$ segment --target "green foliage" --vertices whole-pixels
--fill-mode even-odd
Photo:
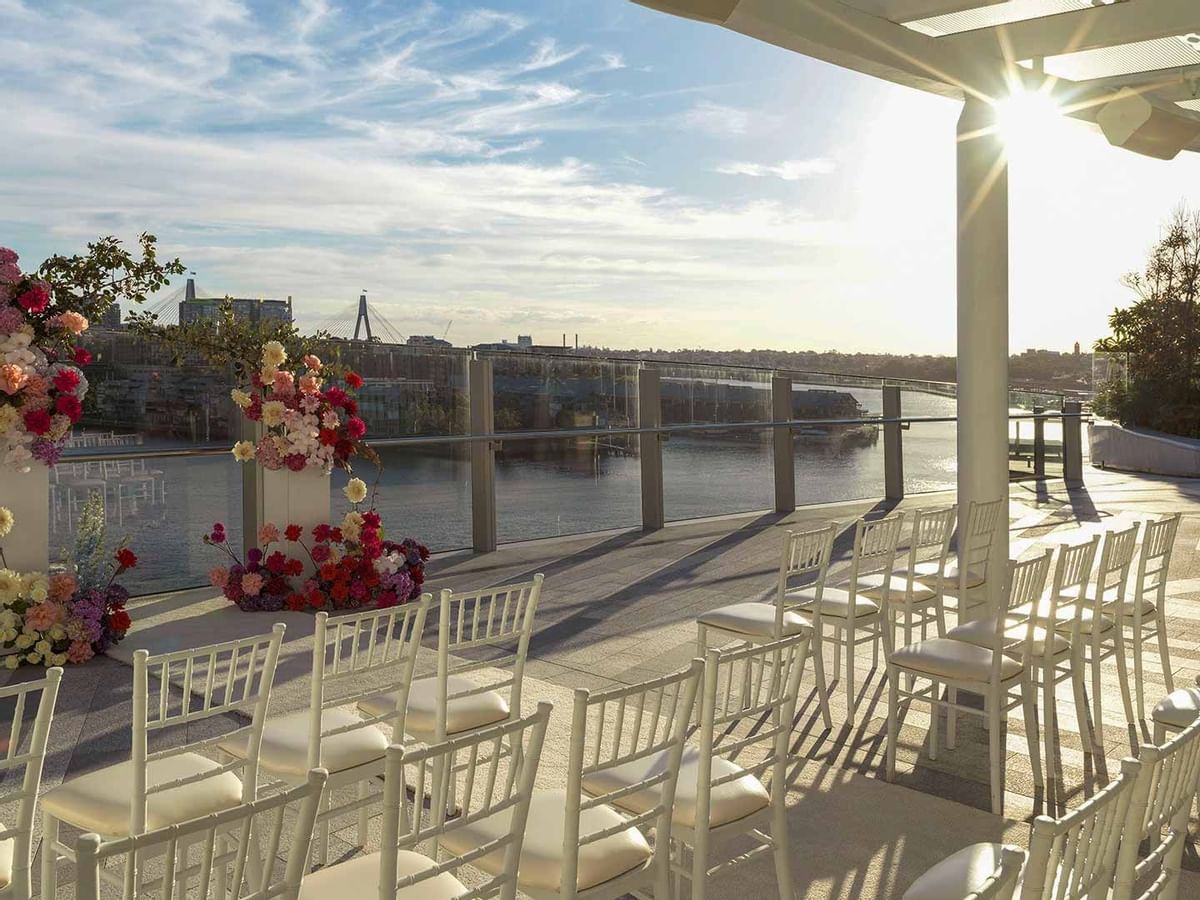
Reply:
[[[87,245],[87,254],[68,256],[55,255],[46,260],[39,269],[38,276],[52,287],[58,306],[79,311],[90,320],[95,320],[114,303],[122,299],[140,304],[150,295],[167,284],[171,275],[181,274],[186,270],[178,258],[161,264],[156,255],[156,236],[144,232],[138,239],[142,258],[135,258],[115,236],[103,237]]]
[[[75,570],[80,593],[103,587],[109,579],[109,559],[105,545],[106,518],[103,498],[99,492],[94,492],[89,495],[80,514],[71,560]]]
[[[197,354],[210,365],[221,368],[232,366],[239,381],[243,381],[260,368],[263,345],[272,340],[279,341],[284,347],[289,360],[297,360],[309,353],[318,355],[334,374],[340,374],[344,369],[336,363],[339,352],[328,333],[322,331],[310,336],[302,335],[294,324],[275,321],[253,321],[235,316],[229,297],[222,303],[217,320],[199,320],[183,325],[158,323],[156,314],[148,312],[130,314],[127,323],[129,328],[136,333],[159,342],[171,351],[174,365],[180,366]]]
[[[1098,400],[1097,411],[1118,419],[1122,424],[1137,425],[1180,435],[1200,436],[1200,309],[1200,215],[1181,206],[1167,223],[1162,236],[1152,250],[1144,271],[1127,275],[1123,281],[1138,297],[1131,306],[1114,311],[1108,320],[1113,335],[1096,342],[1097,351],[1127,354],[1129,384],[1104,388]]]

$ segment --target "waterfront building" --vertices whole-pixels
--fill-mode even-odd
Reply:
[[[185,325],[199,321],[218,321],[222,307],[227,303],[231,304],[234,317],[251,321],[276,322],[290,324],[293,320],[292,300],[290,296],[285,300],[256,298],[236,298],[232,297],[208,298],[196,297],[194,278],[188,278],[184,298],[178,305],[178,324]]]

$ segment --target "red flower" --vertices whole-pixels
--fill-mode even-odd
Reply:
[[[364,525],[373,528],[379,528],[381,524],[381,518],[377,511],[371,510],[363,514]]]
[[[304,573],[304,565],[299,559],[289,559],[286,570],[286,575],[293,577],[297,577]]]
[[[302,594],[293,592],[286,598],[286,605],[289,610],[294,611],[302,611],[308,602]]]
[[[41,435],[48,433],[51,427],[51,415],[47,410],[41,409],[27,411],[23,417],[25,427],[34,434]]]
[[[385,591],[377,599],[377,607],[382,609],[392,607],[396,605],[398,600],[397,595],[394,591]]]
[[[44,284],[35,282],[25,291],[17,297],[17,303],[31,313],[42,313],[49,304],[50,292]]]
[[[343,405],[346,412],[350,415],[357,415],[358,407],[357,401],[348,398]]]
[[[302,454],[294,453],[286,455],[285,460],[288,469],[294,472],[301,472],[306,466],[307,462],[305,457]]]
[[[78,398],[71,394],[60,394],[55,401],[55,407],[56,411],[68,417],[72,424],[76,423],[82,415],[82,406]]]
[[[285,536],[287,540],[293,542],[298,541],[301,539],[303,532],[302,526],[295,524],[289,524],[285,529]]]
[[[313,546],[310,552],[313,560],[318,564],[323,563],[329,559],[330,551],[328,544],[320,543]]]
[[[330,590],[330,594],[336,604],[346,600],[349,595],[349,586],[347,582],[343,580],[337,580],[332,586]]]
[[[330,387],[325,393],[322,398],[332,406],[337,407],[345,405],[349,399],[347,394],[342,389],[335,387]]]
[[[319,441],[322,446],[334,446],[338,440],[338,436],[336,430],[325,428],[321,428],[319,432]]]
[[[123,547],[117,551],[114,557],[121,569],[130,569],[136,567],[138,561],[137,557],[131,549],[127,547]]]
[[[124,610],[115,610],[109,614],[109,627],[115,631],[123,633],[129,629],[131,625],[131,619],[128,613]]]
[[[319,542],[324,542],[329,540],[331,536],[332,530],[331,526],[325,523],[317,524],[312,530],[314,539]]]
[[[287,559],[281,551],[275,551],[268,556],[265,564],[267,569],[274,575],[281,575],[286,571],[287,565]]]
[[[321,609],[325,607],[327,603],[325,595],[320,591],[314,590],[307,595],[307,600],[310,606],[314,609]]]
[[[53,381],[55,387],[60,391],[65,393],[73,391],[79,384],[80,380],[78,372],[71,368],[64,368],[55,375]]]
[[[244,411],[246,418],[252,421],[260,421],[262,413],[261,399],[256,395],[252,400],[249,406],[246,407]]]
[[[346,373],[344,380],[349,387],[356,390],[362,387],[363,383],[363,379],[356,373],[352,371]]]
[[[275,596],[287,593],[290,589],[285,579],[279,576],[276,576],[269,579],[264,588],[264,593]]]
[[[92,363],[92,356],[89,351],[82,347],[76,347],[74,351],[73,360],[77,365],[86,365]]]
[[[352,417],[347,420],[345,429],[350,438],[357,440],[363,437],[366,432],[366,427],[365,422],[360,418],[356,417]]]
[[[327,582],[332,582],[337,578],[338,574],[337,566],[331,563],[325,563],[320,567],[319,572],[320,578]]]

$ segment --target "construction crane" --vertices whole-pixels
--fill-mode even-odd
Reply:
[[[452,325],[454,320],[452,318],[448,323],[442,334],[441,339],[445,340]]]

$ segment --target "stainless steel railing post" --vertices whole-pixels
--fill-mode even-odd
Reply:
[[[643,530],[657,530],[663,528],[665,523],[665,510],[663,480],[662,441],[666,436],[658,431],[639,433],[640,479]],[[653,428],[662,424],[660,381],[660,371],[652,368],[640,368],[638,372],[638,394],[639,428]]]
[[[475,552],[484,553],[495,551],[497,546],[497,526],[495,484],[495,442],[488,440],[472,441],[470,447],[472,545]],[[495,429],[494,415],[493,362],[487,359],[471,359],[468,364],[470,429],[473,434],[493,434]]]
[[[773,427],[773,460],[775,508],[777,512],[786,513],[794,512],[796,506],[795,475],[795,451],[793,430],[790,425]],[[793,419],[792,388],[793,381],[790,376],[777,375],[772,377],[771,388],[772,418],[776,421],[785,422]]]

